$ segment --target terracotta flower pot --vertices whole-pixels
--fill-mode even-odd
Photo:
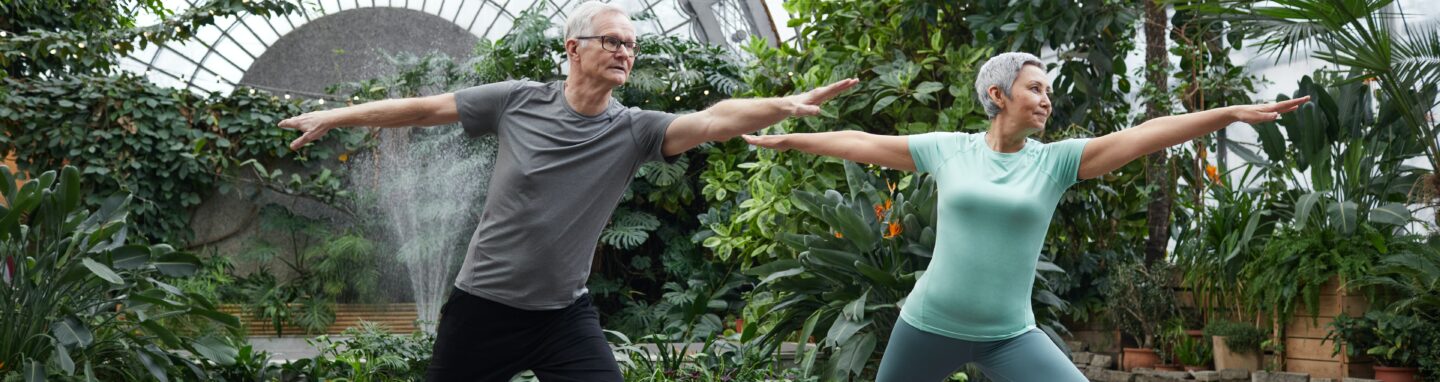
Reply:
[[[1389,367],[1377,365],[1373,367],[1375,374],[1374,379],[1386,382],[1417,382],[1416,374],[1418,373],[1418,368],[1412,367]]]
[[[1125,371],[1132,371],[1133,369],[1141,367],[1146,368],[1153,368],[1161,361],[1158,355],[1153,349],[1145,348],[1123,348],[1122,367]]]

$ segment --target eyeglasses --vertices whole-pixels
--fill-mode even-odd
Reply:
[[[629,50],[630,55],[634,56],[638,55],[637,46],[637,42],[633,41],[625,41],[613,36],[603,35],[605,36],[588,36],[574,37],[578,40],[599,39],[602,43],[602,48],[613,53],[619,53],[622,45]]]

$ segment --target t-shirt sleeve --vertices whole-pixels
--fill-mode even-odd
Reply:
[[[500,116],[504,111],[510,95],[519,83],[515,81],[504,81],[466,88],[455,93],[456,105],[460,123],[465,132],[472,137],[496,132],[499,127]]]
[[[944,155],[948,150],[944,149],[944,143],[951,141],[955,133],[936,132],[907,136],[908,147],[918,173],[933,172],[935,166],[939,165],[945,160]]]
[[[1048,144],[1049,152],[1047,156],[1051,166],[1053,175],[1062,187],[1068,187],[1079,182],[1079,170],[1085,145],[1092,139],[1088,138],[1081,138],[1077,139],[1069,139]]]
[[[662,149],[666,132],[670,125],[679,115],[669,113],[632,108],[625,111],[631,114],[633,136],[642,154],[642,161],[656,161],[670,159],[663,156]]]

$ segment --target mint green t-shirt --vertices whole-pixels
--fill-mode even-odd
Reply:
[[[984,142],[985,133],[929,133],[909,136],[908,145],[918,172],[930,172],[937,183],[938,200],[937,239],[931,262],[902,307],[901,318],[911,325],[924,331],[968,341],[994,341],[1016,337],[1036,327],[1030,299],[1039,253],[1058,202],[1065,190],[1077,182],[1083,147],[1090,139],[1074,139],[1045,144],[1029,139],[1020,151],[1013,153],[995,152]]]

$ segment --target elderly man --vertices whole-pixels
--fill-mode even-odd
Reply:
[[[489,84],[437,96],[379,101],[345,108],[308,113],[282,121],[279,127],[301,130],[304,134],[290,145],[293,150],[321,137],[331,128],[355,126],[406,127],[459,122],[469,134],[495,133],[500,145],[484,210],[449,299],[442,308],[433,358],[427,376],[430,381],[507,381],[520,371],[533,370],[542,381],[621,381],[621,373],[603,334],[585,286],[598,237],[638,168],[645,162],[673,157],[706,141],[726,140],[771,125],[788,117],[817,115],[820,105],[858,82],[851,78],[790,97],[722,101],[705,110],[683,116],[624,107],[612,97],[612,90],[626,82],[635,58],[636,32],[625,12],[616,6],[593,1],[576,6],[567,22],[564,46],[570,68],[567,79],[551,83],[512,81]]]

